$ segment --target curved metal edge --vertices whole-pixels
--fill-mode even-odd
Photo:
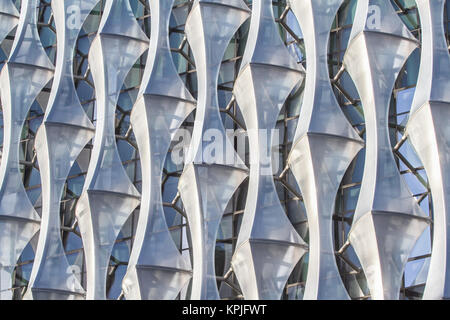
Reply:
[[[185,207],[190,233],[191,231],[193,259],[193,274],[191,299],[198,300],[202,300],[206,299],[210,300],[219,299],[219,294],[215,277],[215,261],[214,256],[217,233],[222,217],[227,205],[237,189],[247,177],[246,171],[227,166],[190,164],[185,167],[183,174],[180,178],[178,188],[182,200]]]
[[[253,1],[252,19],[250,24],[249,39],[244,54],[243,63],[233,91],[246,123],[250,149],[250,170],[247,200],[236,249],[231,262],[241,288],[246,299],[279,299],[287,279],[305,250],[301,247],[304,243],[286,216],[279,200],[273,180],[273,171],[271,158],[273,139],[273,133],[280,110],[291,91],[304,79],[304,71],[289,54],[281,40],[276,29],[271,0]],[[281,247],[285,250],[273,250],[274,242],[277,249]]]
[[[93,127],[83,110],[77,96],[73,78],[73,53],[78,35],[84,22],[98,0],[82,1],[78,8],[78,1],[51,2],[55,19],[56,31],[58,36],[55,75],[48,104],[44,117],[44,121],[36,136],[35,147],[40,167],[42,186],[42,216],[41,229],[32,270],[27,291],[25,296],[29,299],[37,298],[45,300],[47,296],[42,293],[43,289],[54,298],[74,299],[84,295],[84,290],[72,270],[66,257],[60,233],[60,200],[62,195],[64,184],[70,169],[83,148],[94,135]],[[68,20],[72,12],[67,10],[76,6],[79,11],[79,23],[68,28]]]
[[[448,191],[450,187],[450,178],[448,172],[450,168],[450,132],[448,124],[450,117],[450,58],[445,37],[443,16],[445,0],[430,1],[416,0],[420,16],[422,31],[422,50],[418,82],[406,129],[406,134],[423,163],[430,183],[434,211],[433,240],[431,260],[424,292],[423,299],[450,299],[450,275],[448,271],[450,255],[449,217],[450,213],[450,202],[448,198]]]
[[[115,110],[117,101],[123,81],[137,59],[147,48],[148,40],[135,19],[128,0],[107,0],[98,33],[91,46],[89,60],[97,94],[97,121],[94,145],[83,191],[77,205],[76,211],[85,251],[87,273],[86,292],[86,299],[106,299],[106,279],[110,256],[116,239],[123,225],[134,210],[139,204],[139,193],[133,185],[127,175],[120,160],[115,139]],[[117,15],[121,17],[118,24]]]
[[[11,0],[5,0],[0,3],[0,44],[19,22],[19,13],[15,6]]]
[[[357,254],[366,275],[372,299],[398,299],[402,273],[410,252],[428,224],[427,220],[414,218],[425,216],[400,174],[393,158],[388,130],[388,112],[391,95],[398,74],[409,56],[417,46],[417,41],[411,38],[411,34],[395,13],[390,3],[377,1],[359,1],[351,40],[344,57],[344,65],[355,83],[361,98],[366,120],[366,159],[361,189],[351,229],[348,237]],[[371,18],[368,5],[376,5],[380,11],[381,23],[376,30],[371,30],[367,21]],[[376,212],[388,212],[380,217]],[[400,212],[404,214],[388,214],[391,212]],[[393,54],[396,58],[392,59]]]
[[[185,32],[195,58],[197,69],[198,89],[199,87],[195,124],[190,147],[185,161],[186,165],[180,178],[178,187],[187,215],[191,236],[193,240],[193,275],[191,299],[218,299],[219,295],[215,279],[214,252],[216,238],[211,237],[216,235],[223,212],[234,192],[247,175],[246,166],[236,153],[231,143],[226,135],[219,111],[217,87],[220,65],[226,49],[233,35],[249,16],[249,12],[244,2],[240,0],[224,1],[218,0],[212,1],[196,1],[186,21]],[[222,151],[226,153],[231,152],[233,156],[233,162],[226,161],[225,157],[207,160],[202,156],[209,145],[203,143],[204,134],[208,130],[215,130],[221,134],[223,139]]]
[[[191,277],[189,262],[181,255],[171,237],[164,214],[161,188],[163,169],[167,153],[173,136],[184,120],[195,107],[194,100],[183,84],[176,70],[171,56],[169,40],[169,20],[174,0],[162,2],[156,0],[150,0],[150,8],[152,15],[152,36],[150,40],[149,52],[138,100],[133,108],[131,115],[131,121],[138,145],[141,160],[142,182],[142,196],[139,219],[135,238],[127,270],[122,285],[126,299],[175,299],[180,291]]]
[[[12,291],[8,290],[12,284],[11,274],[18,259],[25,247],[39,229],[39,225],[35,222],[41,219],[34,209],[24,189],[21,175],[19,171],[20,166],[19,159],[20,137],[25,118],[33,102],[43,88],[53,76],[53,67],[42,46],[37,29],[37,19],[36,15],[37,0],[23,0],[22,4],[19,22],[9,59],[4,66],[0,74],[0,92],[3,105],[4,131],[4,145],[0,170],[0,215],[9,219],[1,219],[0,240],[4,245],[5,250],[0,253],[1,277],[0,290],[2,299],[12,299]]]

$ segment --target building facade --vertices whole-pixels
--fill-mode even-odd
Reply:
[[[449,212],[450,92],[450,4],[445,0],[92,0],[0,0],[0,102],[2,115],[0,185],[0,299],[450,299],[448,216]]]

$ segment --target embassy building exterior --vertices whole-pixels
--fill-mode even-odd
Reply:
[[[0,0],[0,103],[1,107],[0,224],[0,299],[127,299],[233,300],[402,299],[450,299],[450,139],[450,4],[445,0],[27,0]]]

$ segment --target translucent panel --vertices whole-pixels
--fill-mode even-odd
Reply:
[[[0,74],[0,93],[3,106],[4,130],[4,137],[2,158],[0,170],[0,242],[6,244],[2,249],[0,255],[0,269],[1,273],[0,292],[2,299],[11,299],[13,292],[8,290],[11,286],[11,274],[22,251],[38,229],[40,219],[25,191],[23,185],[19,162],[20,142],[23,124],[32,104],[40,92],[53,75],[53,67],[46,54],[40,41],[36,23],[37,19],[36,10],[39,0],[23,0],[18,28],[11,53],[8,61],[4,66]]]
[[[152,13],[151,26],[152,32],[146,66],[138,100],[133,109],[131,116],[131,120],[139,149],[142,171],[142,196],[137,231],[127,271],[123,283],[123,288],[126,299],[175,299],[191,276],[189,263],[180,253],[172,239],[167,224],[164,212],[161,186],[165,161],[172,139],[184,120],[194,108],[195,102],[178,75],[172,60],[168,35],[169,31],[169,20],[174,0],[166,1],[150,0],[150,8]]]
[[[366,276],[372,299],[385,299],[389,300],[398,299],[402,280],[403,272],[408,258],[418,238],[417,234],[420,235],[426,225],[426,221],[422,219],[411,219],[409,214],[393,214],[389,212],[374,212],[363,216],[353,225],[349,235],[349,240],[353,246],[364,270]]]
[[[291,272],[305,251],[306,245],[292,226],[281,205],[273,179],[273,173],[281,169],[273,165],[272,151],[276,122],[281,109],[289,94],[304,79],[304,70],[290,55],[280,38],[273,14],[271,0],[253,0],[252,16],[248,40],[239,74],[234,87],[234,93],[246,123],[250,149],[250,177],[246,204],[235,253],[232,260],[232,265],[245,299],[280,299],[285,284]]]
[[[291,169],[296,177],[300,186],[308,217],[310,254],[309,259],[308,274],[305,291],[304,299],[347,299],[348,296],[343,285],[336,265],[333,232],[333,217],[335,209],[335,199],[338,188],[348,166],[352,159],[363,145],[357,141],[348,140],[339,136],[333,137],[310,133],[299,141],[291,153],[290,163]]]
[[[304,100],[301,109],[298,125],[288,163],[300,187],[307,211],[310,234],[309,241],[309,260],[307,280],[303,299],[349,299],[348,295],[341,280],[335,259],[332,228],[336,193],[346,170],[352,160],[364,144],[345,117],[337,102],[329,80],[328,65],[328,47],[330,30],[336,14],[343,0],[325,1],[310,0],[301,2],[293,1],[291,5],[294,13],[297,17],[303,30],[314,30],[314,32],[304,34],[307,69]]]
[[[391,1],[381,0],[364,0],[362,1],[357,1],[356,11],[350,38],[350,42],[363,31],[371,31],[394,35],[407,38],[413,38],[407,27],[404,25],[392,6]],[[364,19],[360,18],[364,15]]]
[[[417,46],[417,42],[397,15],[388,1],[359,1],[350,43],[344,58],[344,66],[354,81],[362,101],[366,123],[366,159],[360,194],[349,238],[360,260],[367,278],[372,299],[398,299],[403,270],[410,252],[418,238],[428,225],[429,221],[415,200],[398,170],[391,148],[388,124],[390,100],[395,81],[401,69],[408,57]]]
[[[433,233],[433,245],[427,282],[424,293],[424,299],[450,299],[450,274],[448,270],[450,261],[450,201],[449,196],[450,180],[450,128],[448,124],[450,120],[450,59],[443,27],[443,12],[446,1],[442,0],[434,1],[417,0],[422,28],[422,49],[419,76],[406,133],[425,167],[432,193],[434,218]]]
[[[250,300],[260,299],[279,300],[285,286],[288,276],[291,274],[293,267],[291,262],[299,260],[306,250],[304,246],[295,245],[291,242],[287,242],[261,239],[251,239],[240,245],[233,257],[232,264],[235,271],[241,288],[246,298]]]
[[[73,80],[73,56],[77,38],[82,23],[99,0],[86,1],[73,0],[64,2],[56,1],[51,2],[58,37],[55,75],[43,123],[36,137],[35,148],[37,153],[42,181],[42,215],[41,229],[34,263],[30,280],[28,287],[27,298],[42,299],[78,299],[83,297],[84,290],[72,272],[73,267],[67,261],[61,238],[60,223],[60,201],[67,176],[71,167],[86,144],[92,138],[94,129],[82,108],[77,96]],[[73,20],[72,13],[74,6],[79,9],[79,21],[75,24]]]
[[[245,165],[236,153],[225,132],[220,113],[217,88],[221,62],[230,41],[239,27],[249,16],[248,9],[242,0],[196,0],[186,22],[185,32],[193,52],[197,68],[198,90],[198,99],[193,133],[191,142],[186,159],[186,165],[179,183],[179,191],[185,207],[192,239],[193,273],[191,299],[220,299],[215,277],[214,253],[217,233],[224,210],[237,188],[247,176]]]
[[[191,299],[219,299],[219,295],[215,277],[215,251],[217,234],[222,216],[230,199],[247,175],[246,171],[228,166],[218,165],[208,165],[190,164],[184,170],[179,183],[179,191],[185,207],[190,229],[192,242],[193,262],[193,275]]]
[[[197,67],[198,93],[196,116],[191,144],[185,162],[229,164],[246,169],[241,159],[232,152],[234,148],[226,137],[224,128],[219,111],[217,87],[218,78],[221,62],[228,44],[240,25],[247,19],[249,15],[244,3],[240,0],[226,1],[222,0],[208,1],[197,0],[187,19],[185,31],[193,52]],[[214,140],[213,134],[220,138]]]
[[[14,27],[18,24],[19,20],[19,14],[12,0],[5,0],[0,2],[0,44],[4,39]]]
[[[106,276],[112,248],[117,237],[123,225],[139,203],[139,194],[128,177],[122,164],[118,153],[115,136],[115,115],[116,103],[125,78],[137,59],[147,48],[148,40],[138,24],[131,10],[128,0],[110,0],[106,2],[100,26],[99,31],[92,44],[89,55],[89,62],[96,89],[97,106],[97,118],[94,145],[83,191],[77,206],[76,211],[82,236],[86,258],[87,278],[86,299],[106,299]]]

